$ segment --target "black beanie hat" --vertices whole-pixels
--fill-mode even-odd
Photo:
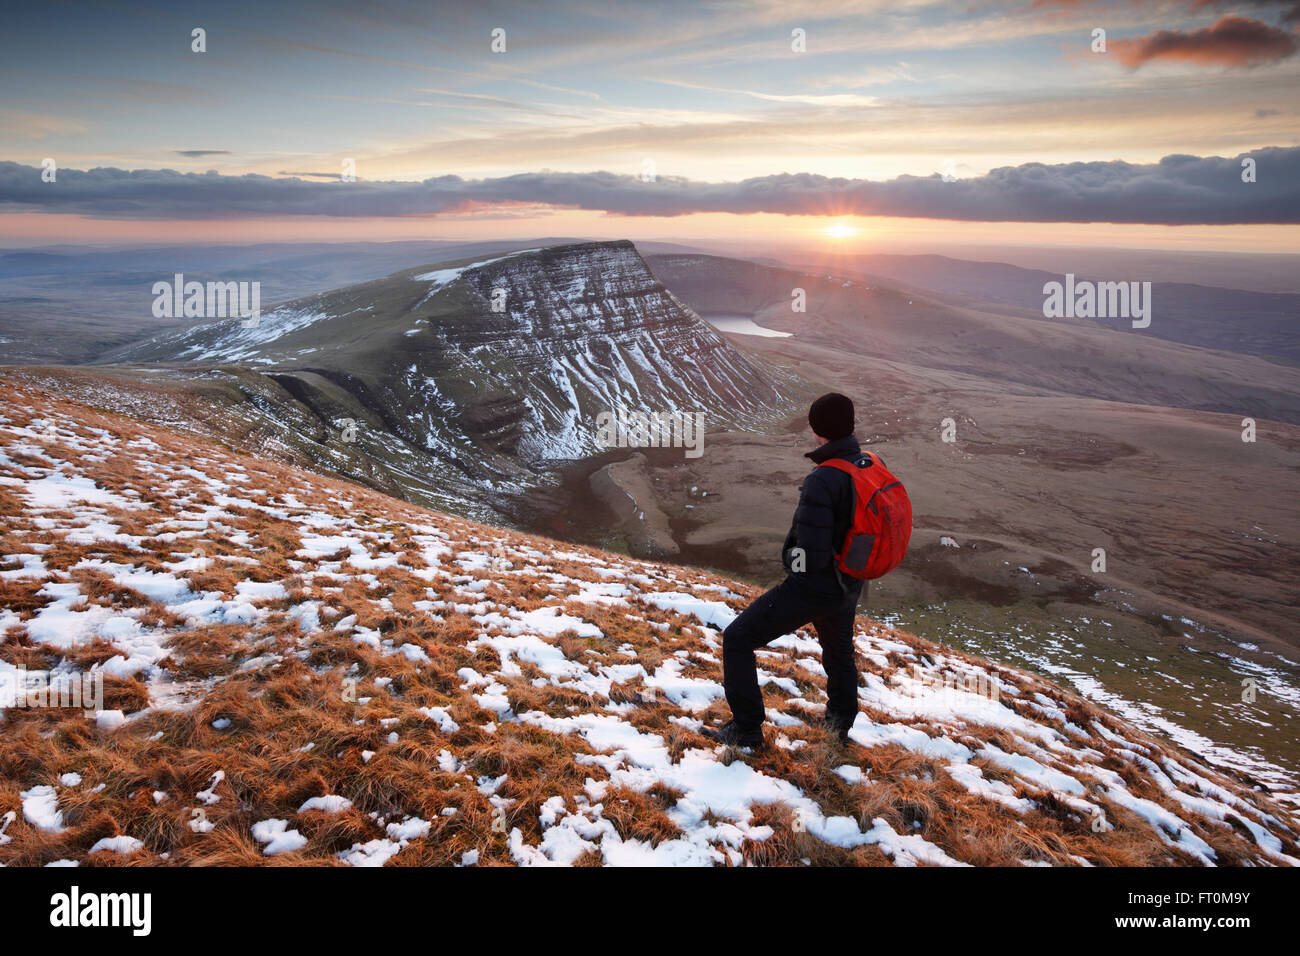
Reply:
[[[838,393],[828,393],[815,400],[810,407],[808,416],[809,424],[816,435],[831,442],[853,434],[855,427],[854,403],[847,397]]]

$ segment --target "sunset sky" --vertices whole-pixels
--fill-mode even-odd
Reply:
[[[1300,215],[1300,2],[1158,2],[858,0],[854,2],[500,3],[347,3],[46,3],[9,6],[0,45],[0,243],[11,248],[63,243],[393,239],[558,236],[702,239],[781,235],[869,246],[929,239],[1293,252]],[[1255,158],[1257,182],[1240,181],[1244,156]],[[190,50],[195,27],[206,30],[206,53]],[[46,157],[58,164],[55,183],[40,179]],[[355,161],[356,182],[339,182],[348,158]],[[1092,51],[1096,28],[1106,30],[1106,52]],[[804,31],[806,52],[792,50],[792,31]],[[490,49],[496,29],[504,30],[506,52]]]

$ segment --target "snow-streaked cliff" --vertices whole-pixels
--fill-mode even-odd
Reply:
[[[265,313],[254,328],[234,319],[218,320],[151,341],[132,354],[134,360],[204,364],[238,364],[297,381],[300,402],[324,398],[315,375],[327,378],[383,422],[383,428],[416,450],[433,453],[480,478],[512,473],[518,465],[598,453],[597,416],[614,410],[703,413],[706,429],[743,427],[769,422],[787,408],[788,376],[742,354],[654,278],[630,241],[565,245],[404,271],[385,279],[293,302]]]

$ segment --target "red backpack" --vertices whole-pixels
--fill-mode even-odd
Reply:
[[[896,568],[905,556],[912,529],[912,507],[904,485],[874,456],[864,453],[854,462],[834,458],[822,463],[819,467],[832,467],[849,475],[854,484],[855,500],[851,523],[836,561],[837,567],[848,576],[865,580],[879,578]]]

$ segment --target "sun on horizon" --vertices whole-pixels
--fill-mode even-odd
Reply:
[[[826,237],[838,240],[850,238],[859,234],[861,230],[844,222],[836,222],[823,227],[822,232]]]

